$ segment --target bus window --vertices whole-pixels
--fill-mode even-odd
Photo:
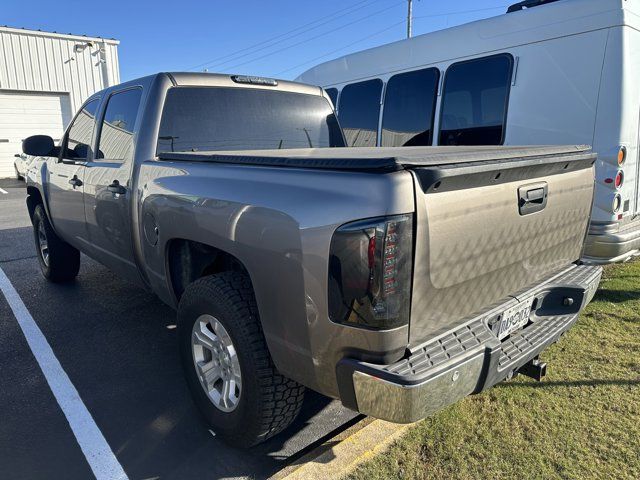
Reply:
[[[339,91],[335,88],[330,88],[325,90],[325,91],[331,100],[332,103],[335,110],[337,108],[338,92]]]
[[[348,146],[363,147],[371,147],[376,146],[380,107],[381,92],[383,83],[380,78],[347,85],[342,89],[338,111],[339,121],[344,133]]]
[[[510,55],[502,54],[494,56],[453,64],[447,71],[444,82],[439,141],[439,145],[501,145],[504,141],[504,134],[513,61]]]
[[[390,146],[428,146],[432,144],[433,125],[439,77],[439,70],[434,68],[420,70],[394,75],[389,81],[386,88],[383,113],[381,146],[385,147]]]

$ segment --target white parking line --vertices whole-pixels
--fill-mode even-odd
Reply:
[[[32,352],[44,375],[47,382],[67,420],[86,459],[97,480],[129,479],[80,397],[77,391],[59,362],[42,332],[37,325],[19,295],[2,269],[0,267],[0,288],[14,314]]]
[[[5,190],[1,188],[0,189],[0,193],[4,194],[8,194],[9,193]]]

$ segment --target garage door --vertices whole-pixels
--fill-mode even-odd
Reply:
[[[0,91],[0,178],[13,176],[14,172],[13,162],[15,153],[21,153],[21,141],[30,135],[39,134],[49,135],[58,141],[71,117],[70,100],[67,94],[36,93]]]

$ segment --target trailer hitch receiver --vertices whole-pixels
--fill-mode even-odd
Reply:
[[[538,357],[536,357],[526,364],[521,367],[517,372],[531,378],[537,381],[541,381],[544,376],[546,375],[547,365],[546,363],[540,361]]]

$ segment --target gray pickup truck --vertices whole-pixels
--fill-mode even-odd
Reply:
[[[179,347],[193,398],[216,433],[235,446],[251,446],[283,430],[298,414],[306,387],[342,401],[350,409],[395,422],[414,422],[445,406],[520,373],[541,379],[546,369],[537,356],[572,326],[582,308],[592,299],[601,277],[601,268],[580,264],[593,196],[595,155],[585,147],[468,147],[346,148],[328,96],[317,87],[263,78],[206,74],[162,73],[115,86],[91,96],[72,121],[58,147],[46,136],[32,136],[23,142],[24,153],[38,157],[27,178],[28,203],[41,270],[51,282],[72,281],[79,272],[80,251],[150,291],[177,310]]]

